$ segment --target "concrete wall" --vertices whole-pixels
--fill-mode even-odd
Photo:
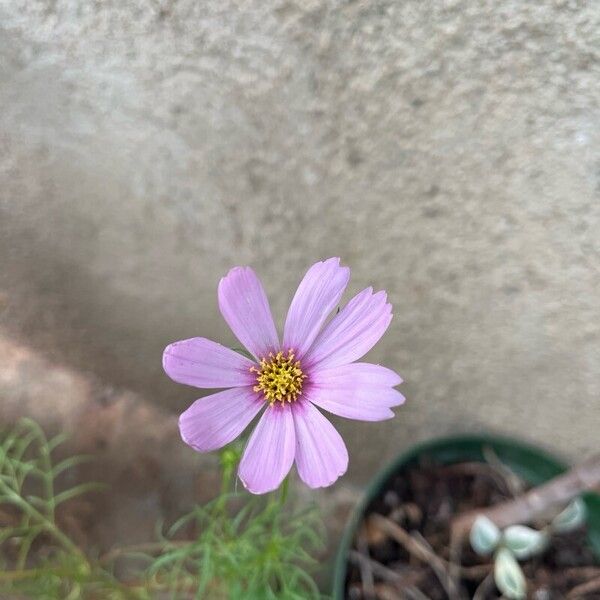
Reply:
[[[352,269],[351,293],[371,284],[387,289],[396,312],[392,327],[370,358],[394,367],[405,377],[407,402],[392,423],[341,425],[351,449],[351,480],[363,482],[380,463],[414,441],[441,433],[490,429],[525,437],[574,457],[599,445],[600,399],[600,7],[594,2],[558,0],[531,3],[486,1],[162,0],[83,2],[76,0],[0,0],[0,304],[2,329],[58,361],[139,393],[172,412],[181,409],[196,393],[168,382],[160,368],[160,353],[167,342],[196,334],[232,342],[216,306],[217,279],[233,264],[251,264],[260,272],[280,320],[302,273],[314,260],[338,254]]]

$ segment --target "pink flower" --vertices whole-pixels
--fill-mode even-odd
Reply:
[[[329,486],[346,472],[349,456],[342,438],[317,407],[339,416],[366,421],[381,421],[395,416],[389,408],[403,404],[404,398],[394,387],[403,381],[396,373],[379,365],[355,362],[371,349],[385,332],[392,318],[386,294],[368,288],[359,293],[325,325],[326,319],[338,304],[349,280],[350,269],[340,266],[338,257],[311,266],[300,284],[287,314],[282,344],[279,339],[265,292],[255,272],[250,267],[235,267],[219,282],[218,297],[221,313],[235,335],[253,356],[253,360],[206,338],[192,338],[171,344],[164,350],[163,365],[166,373],[175,381],[199,388],[228,388],[195,401],[181,416],[178,423],[183,441],[199,452],[215,451],[236,439],[262,410],[262,415],[249,439],[239,466],[239,477],[250,492],[260,494],[277,489],[295,462],[300,478],[312,488]]]

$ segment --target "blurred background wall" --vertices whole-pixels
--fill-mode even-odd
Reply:
[[[41,379],[34,362],[7,376],[11,344],[21,344],[43,360],[118,389],[132,390],[148,405],[174,415],[198,394],[171,382],[163,375],[159,358],[167,342],[196,335],[233,342],[215,303],[217,281],[232,265],[250,264],[261,274],[280,323],[300,277],[313,261],[338,254],[352,269],[351,294],[369,285],[388,290],[395,314],[389,333],[369,358],[399,370],[408,400],[395,420],[381,424],[341,423],[352,454],[348,481],[363,483],[384,461],[413,442],[443,433],[488,430],[524,437],[574,458],[598,446],[600,382],[600,8],[596,3],[571,0],[518,1],[325,0],[109,0],[0,0],[0,332],[3,336],[4,399],[17,413],[32,405],[47,420],[70,414],[69,401],[77,406],[77,390],[58,394],[56,378]],[[127,431],[127,411],[118,424]]]

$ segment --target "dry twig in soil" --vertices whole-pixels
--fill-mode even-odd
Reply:
[[[446,592],[451,599],[458,599],[464,597],[461,590],[460,585],[456,580],[451,578],[447,563],[425,544],[420,540],[412,536],[401,527],[392,521],[380,515],[371,515],[370,520],[396,541],[405,547],[408,552],[420,560],[430,565],[436,576]]]
[[[477,509],[461,514],[454,518],[451,525],[451,537],[461,540],[468,535],[476,518],[481,515],[488,517],[498,528],[503,529],[511,525],[529,523],[536,518],[541,515],[565,505],[583,492],[592,490],[600,486],[600,454],[574,467],[565,473],[554,478],[548,482],[534,488],[512,500],[495,505],[485,509]]]

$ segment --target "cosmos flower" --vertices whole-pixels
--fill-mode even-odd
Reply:
[[[384,291],[374,293],[370,287],[357,294],[326,324],[327,317],[338,305],[349,279],[350,268],[340,266],[338,257],[311,266],[302,280],[291,303],[280,342],[263,285],[250,267],[235,267],[219,282],[218,300],[221,313],[235,335],[253,358],[249,358],[209,339],[198,337],[173,343],[164,350],[163,367],[173,381],[200,388],[226,389],[195,401],[179,418],[181,437],[190,446],[201,453],[216,450],[235,440],[258,414],[262,414],[246,445],[237,474],[251,493],[262,494],[278,488],[295,461],[299,477],[311,488],[329,486],[345,473],[348,463],[347,449],[340,435],[319,408],[338,416],[365,421],[381,421],[395,416],[390,409],[403,403],[404,398],[394,387],[403,381],[396,373],[379,365],[357,362],[383,335],[393,317]]]

